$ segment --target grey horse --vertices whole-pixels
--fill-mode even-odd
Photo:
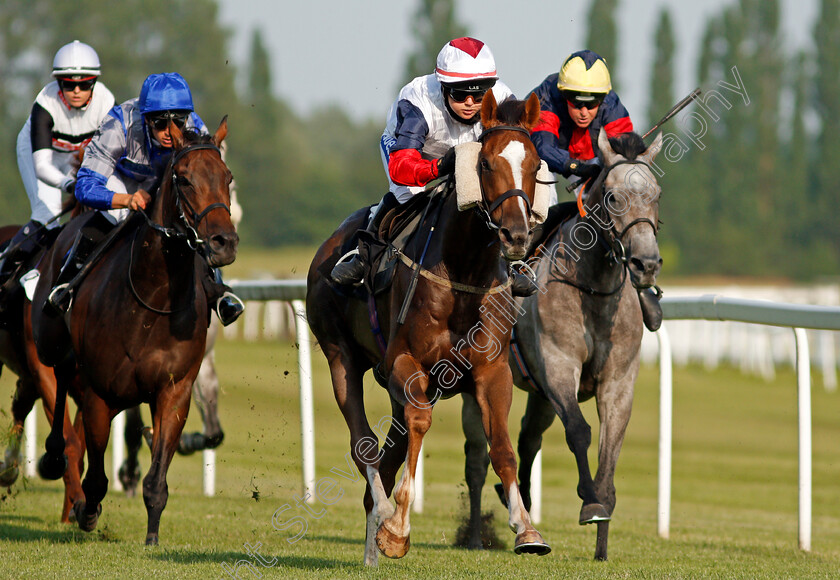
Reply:
[[[571,216],[550,232],[529,261],[534,270],[539,291],[522,302],[521,318],[516,322],[510,360],[515,384],[529,393],[518,444],[520,490],[527,509],[531,507],[531,468],[542,441],[542,436],[558,415],[565,426],[567,444],[576,458],[579,480],[577,491],[583,502],[579,524],[598,523],[595,560],[607,560],[608,527],[616,501],[614,482],[616,463],[631,413],[634,385],[639,371],[643,322],[637,291],[654,286],[662,262],[656,241],[660,191],[652,162],[663,145],[660,133],[649,148],[635,132],[609,140],[602,128],[598,141],[605,169]],[[469,548],[480,548],[481,490],[487,474],[488,456],[475,400],[465,394],[462,417],[466,440],[466,477],[471,499]],[[600,424],[597,472],[593,481],[587,454],[592,434],[578,403],[595,397]]]

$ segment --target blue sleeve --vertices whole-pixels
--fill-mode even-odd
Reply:
[[[83,167],[78,170],[75,192],[75,196],[79,202],[85,205],[96,209],[105,210],[111,209],[111,204],[114,193],[106,188],[107,181],[106,177],[86,167]]]
[[[397,120],[395,132],[396,142],[390,147],[390,151],[410,149],[422,150],[429,132],[429,127],[420,109],[406,99],[399,100],[397,111]]]

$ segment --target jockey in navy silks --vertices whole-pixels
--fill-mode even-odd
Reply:
[[[590,49],[572,53],[564,62],[559,72],[548,76],[533,92],[539,97],[541,106],[540,123],[532,130],[531,137],[541,158],[547,162],[550,170],[581,184],[588,180],[594,180],[601,171],[597,142],[600,129],[604,128],[609,138],[633,131],[633,125],[627,110],[612,87],[610,74],[605,60]],[[662,314],[658,293],[650,288],[639,293],[644,321],[648,329],[655,330],[661,325]]]
[[[188,85],[179,73],[151,74],[145,79],[139,97],[113,107],[101,125],[87,148],[82,165],[78,172],[75,196],[80,203],[99,210],[112,224],[124,220],[130,210],[144,210],[151,204],[152,196],[169,161],[172,149],[172,140],[169,133],[169,121],[183,131],[190,130],[208,135],[204,122],[194,111],[193,99]],[[215,303],[217,313],[224,326],[232,323],[245,310],[242,302],[222,283],[219,270],[212,272],[215,282],[204,286],[208,291],[208,300]],[[68,266],[79,260],[73,254],[67,258],[55,286],[63,284],[76,273]],[[68,304],[51,304],[61,310],[65,310]],[[49,301],[58,294],[53,290]]]
[[[52,75],[56,79],[44,87],[36,97],[29,116],[17,138],[17,161],[22,180],[31,205],[31,220],[19,230],[9,243],[9,248],[15,248],[0,262],[0,282],[5,280],[45,242],[47,233],[60,225],[56,217],[62,212],[62,193],[72,193],[76,182],[77,157],[79,150],[89,142],[102,120],[115,103],[113,93],[98,79],[101,74],[100,61],[95,49],[77,40],[60,48],[54,57]]]
[[[476,38],[464,37],[452,40],[445,45],[438,54],[434,73],[415,78],[401,89],[397,98],[389,110],[385,129],[380,142],[380,150],[390,187],[370,219],[367,230],[375,234],[385,214],[423,191],[427,183],[454,172],[455,158],[454,145],[478,141],[483,129],[480,120],[481,103],[486,92],[491,88],[498,103],[513,96],[511,90],[499,80],[493,55],[489,47]],[[361,281],[368,266],[355,249],[338,262],[331,274],[332,281],[343,285],[356,284]],[[533,293],[534,287],[528,280],[513,284],[515,292]]]

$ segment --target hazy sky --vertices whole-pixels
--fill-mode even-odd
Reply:
[[[219,0],[221,22],[232,30],[232,57],[240,70],[246,61],[252,29],[260,27],[271,57],[275,93],[288,101],[297,112],[307,114],[315,107],[337,102],[355,118],[383,119],[397,92],[407,56],[414,47],[410,35],[412,18],[420,0],[294,0]],[[473,36],[487,43],[494,53],[500,77],[521,99],[549,74],[557,71],[565,56],[582,48],[590,1],[540,0],[456,0],[458,18]],[[735,0],[619,0],[620,70],[612,71],[621,85],[620,96],[634,118],[645,119],[654,27],[661,7],[669,6],[677,34],[678,98],[691,91],[696,67],[697,49],[707,18]],[[810,44],[819,0],[783,0],[783,33],[787,49]]]

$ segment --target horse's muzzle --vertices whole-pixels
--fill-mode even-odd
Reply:
[[[635,288],[648,288],[655,285],[657,276],[661,268],[663,261],[660,255],[657,254],[652,256],[631,256],[628,260],[627,265],[631,278],[631,282]]]
[[[229,233],[221,233],[210,236],[207,240],[208,256],[208,263],[213,267],[220,267],[225,266],[235,261],[239,239],[239,235],[234,232]]]
[[[503,257],[509,261],[522,260],[526,256],[527,250],[530,244],[532,235],[527,227],[514,227],[510,228],[504,227],[500,227],[499,232],[499,237],[501,244],[501,249]]]

